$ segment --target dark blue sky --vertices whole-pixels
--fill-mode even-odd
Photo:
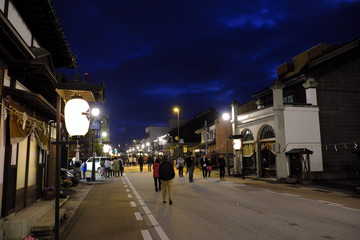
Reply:
[[[166,125],[169,118],[177,118],[171,109],[175,104],[181,107],[180,118],[190,119],[199,112],[212,106],[220,113],[231,110],[229,106],[233,99],[243,103],[251,99],[253,94],[267,87],[275,80],[277,67],[298,54],[320,43],[343,44],[351,41],[359,37],[360,16],[360,0],[191,0],[110,0],[52,0],[56,13],[72,51],[78,56],[79,74],[89,73],[88,80],[95,84],[105,83],[106,91],[106,101],[100,106],[105,114],[109,114],[110,124],[110,136],[114,145],[130,143],[132,139],[140,139],[145,137],[145,127],[152,125]]]

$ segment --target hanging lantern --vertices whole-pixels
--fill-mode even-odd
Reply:
[[[78,96],[71,98],[66,104],[65,107],[65,122],[66,128],[70,136],[84,136],[88,131],[90,122],[89,119],[89,113],[90,109],[89,105],[85,100]]]

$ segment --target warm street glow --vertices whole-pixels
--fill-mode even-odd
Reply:
[[[91,115],[95,117],[98,116],[99,116],[100,112],[100,109],[98,108],[92,108],[91,113]]]
[[[223,113],[222,117],[224,119],[222,120],[228,121],[230,118],[230,114],[228,113]]]
[[[177,107],[175,107],[174,106],[173,111],[179,113],[180,111],[181,110]]]

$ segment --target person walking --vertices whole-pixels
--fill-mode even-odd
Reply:
[[[192,157],[190,153],[186,159],[185,159],[188,175],[189,173],[189,182],[193,182],[193,178],[194,168],[195,161],[193,157]]]
[[[111,177],[110,176],[111,163],[110,159],[106,158],[105,161],[105,178]]]
[[[177,160],[177,166],[179,174],[179,177],[183,177],[183,170],[185,161],[181,155]]]
[[[207,170],[207,176],[209,179],[211,174],[212,168],[211,158],[209,157],[207,157],[207,162],[206,160],[207,168],[206,166]]]
[[[123,176],[124,168],[125,163],[124,162],[123,158],[120,157],[119,162],[119,166],[120,176]]]
[[[220,155],[218,159],[218,163],[220,174],[220,180],[224,180],[225,175],[225,171],[226,163],[224,158],[223,155]]]
[[[202,169],[202,173],[204,179],[205,178],[207,177],[207,159],[205,154],[203,154],[200,160],[200,165]]]
[[[173,178],[175,177],[175,173],[173,165],[167,158],[164,158],[164,161],[160,164],[159,171],[159,177],[161,181],[162,189],[161,188],[162,194],[163,203],[166,203],[166,195],[168,195],[169,203],[171,206],[173,202],[173,191],[172,193]]]
[[[143,170],[144,159],[142,155],[140,155],[138,159],[138,163],[140,168],[140,172],[144,171]]]
[[[102,178],[106,178],[105,165],[105,160],[106,159],[102,158],[100,160],[100,175]],[[93,160],[94,162],[94,157]]]
[[[149,155],[147,159],[148,171],[149,172],[151,172],[152,166],[154,164],[154,160],[153,156]]]
[[[159,159],[156,159],[155,162],[152,167],[153,167],[153,174],[155,189],[156,192],[161,191],[161,183],[159,175],[159,171],[160,165]]]
[[[87,178],[86,177],[87,166],[86,161],[84,161],[81,167],[81,168],[83,175],[83,179]]]
[[[120,172],[119,174],[120,168],[119,161],[120,161],[116,156],[113,160],[113,168],[114,176],[116,177],[120,176]]]

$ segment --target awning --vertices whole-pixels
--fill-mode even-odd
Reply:
[[[299,155],[306,154],[311,154],[314,152],[306,148],[295,148],[297,149],[292,149],[286,152],[285,154],[288,155],[295,154]]]
[[[56,112],[57,114],[56,108],[47,101],[44,97],[39,94],[31,92],[13,88],[8,87],[4,87],[4,91],[6,95],[10,95],[13,99],[26,105],[32,108],[33,109],[38,111],[38,114],[48,118],[49,119],[56,119]]]

